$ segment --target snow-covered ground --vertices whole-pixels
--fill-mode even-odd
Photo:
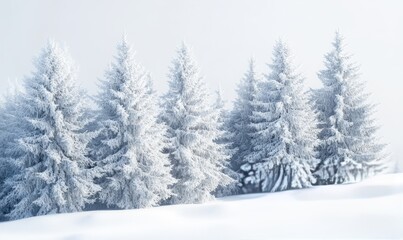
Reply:
[[[0,239],[53,239],[153,239],[193,239],[242,239],[249,240],[254,239],[285,238],[398,238],[403,239],[403,174],[392,174],[374,177],[361,183],[354,184],[316,187],[309,189],[266,194],[255,194],[230,197],[199,205],[182,205],[133,210],[98,211],[44,216],[9,222],[0,223]]]

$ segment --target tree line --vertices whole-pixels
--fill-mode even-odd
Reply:
[[[149,73],[135,60],[132,48],[124,37],[118,46],[115,58],[99,84],[100,92],[95,96],[96,110],[88,106],[88,98],[76,85],[75,68],[66,50],[53,41],[49,41],[35,61],[35,71],[24,81],[23,90],[7,97],[0,108],[0,210],[5,219],[16,219],[47,214],[82,211],[90,207],[101,209],[107,208],[130,209],[172,204],[201,203],[217,197],[246,193],[271,192],[321,185],[355,182],[384,170],[386,166],[383,148],[376,135],[378,129],[372,116],[375,107],[370,104],[356,66],[343,48],[343,38],[337,32],[330,51],[325,56],[324,67],[317,75],[324,85],[321,89],[304,91],[304,78],[293,65],[292,56],[286,44],[279,40],[274,46],[272,60],[267,73],[262,77],[255,71],[255,63],[252,59],[245,74],[238,87],[238,95],[230,112],[224,108],[224,102],[219,91],[215,103],[211,103],[209,94],[191,50],[184,43],[180,46],[170,68],[168,91],[160,100],[154,91]]]

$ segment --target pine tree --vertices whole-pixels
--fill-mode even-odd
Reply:
[[[245,156],[249,155],[252,150],[252,145],[251,143],[253,130],[250,126],[252,119],[251,120],[252,113],[255,109],[255,102],[257,97],[258,89],[259,79],[255,70],[255,62],[252,58],[249,63],[249,67],[237,89],[238,96],[234,103],[233,110],[230,112],[227,127],[230,134],[230,139],[234,153],[231,159],[231,166],[234,171],[241,172],[240,166],[245,163]]]
[[[14,160],[19,156],[18,145],[16,141],[21,134],[21,117],[23,116],[19,106],[21,102],[21,94],[19,91],[15,91],[6,95],[2,103],[0,110],[0,200],[11,191],[11,186],[5,185],[5,181],[18,172],[18,168]],[[10,201],[0,209],[0,221],[4,218],[4,214],[8,213],[12,208],[15,203]]]
[[[13,159],[18,167],[18,172],[10,178],[6,180],[5,185],[11,190],[0,200],[0,204],[2,208],[11,202],[15,203],[14,207],[8,214],[9,218],[14,219],[46,214],[81,211],[86,203],[92,202],[89,198],[100,189],[92,181],[92,173],[86,168],[91,162],[86,156],[86,148],[89,137],[82,130],[86,119],[83,119],[84,111],[82,107],[82,95],[77,90],[74,84],[74,71],[70,60],[66,52],[53,42],[49,41],[36,62],[36,70],[31,77],[25,81],[25,91],[19,111],[24,114],[20,119],[22,128],[18,130],[24,133],[17,138],[18,148],[17,158]]]
[[[118,53],[116,61],[106,73],[106,80],[101,83],[102,92],[99,94],[97,102],[100,108],[99,117],[100,128],[93,147],[93,151],[102,175],[98,180],[103,189],[99,194],[100,200],[110,206],[116,206],[123,209],[149,207],[158,205],[161,201],[166,199],[172,195],[169,186],[173,184],[174,180],[170,174],[170,169],[168,155],[163,153],[165,128],[163,124],[157,123],[158,109],[155,95],[152,88],[149,76],[143,68],[134,59],[134,55],[125,38],[118,47]]]
[[[368,96],[364,91],[364,83],[358,79],[358,69],[356,65],[351,62],[351,56],[344,51],[343,38],[337,32],[333,44],[333,49],[324,58],[325,69],[321,70],[318,75],[324,86],[322,89],[314,91],[314,103],[319,112],[320,128],[319,138],[321,139],[318,149],[320,161],[315,171],[315,175],[318,179],[318,184],[333,184],[356,181],[382,170],[384,166],[382,162],[383,157],[382,152],[384,145],[379,144],[375,135],[377,128],[372,117],[374,106],[367,103]]]
[[[172,171],[173,175],[178,181],[173,187],[174,195],[169,202],[176,203],[198,203],[206,201],[213,198],[212,192],[220,185],[225,186],[231,182],[231,178],[223,173],[223,169],[225,166],[225,153],[221,151],[220,145],[215,142],[219,135],[218,125],[216,119],[214,109],[209,105],[207,92],[204,83],[199,75],[198,67],[195,62],[189,49],[184,43],[178,51],[178,56],[173,62],[170,76],[169,89],[164,98],[164,113],[161,118],[168,125],[168,130],[167,135],[170,141],[170,145],[166,150],[169,154],[173,167]]]
[[[222,96],[222,92],[220,87],[216,92],[216,100],[214,106],[216,113],[216,119],[218,126],[218,130],[219,132],[216,140],[214,141],[219,145],[221,149],[220,151],[224,153],[223,155],[225,158],[225,164],[222,172],[233,179],[231,183],[226,186],[218,186],[214,194],[217,197],[221,197],[233,195],[238,192],[238,188],[237,184],[238,174],[234,171],[231,168],[229,160],[230,160],[236,149],[233,149],[231,139],[232,134],[230,134],[227,128],[228,111],[225,108],[225,101]]]
[[[292,65],[291,57],[288,48],[280,41],[274,46],[273,57],[273,62],[270,66],[271,72],[261,84],[257,100],[254,104],[256,109],[252,114],[252,121],[251,126],[253,130],[251,143],[253,147],[253,152],[246,156],[247,162],[241,166],[243,172],[242,187],[245,192],[271,192],[299,188],[309,187],[314,180],[311,174],[311,169],[316,162],[314,149],[316,138],[316,126],[315,115],[309,104],[307,96],[303,91],[303,78],[297,73]]]
[[[19,123],[16,117],[16,111],[17,103],[18,99],[12,95],[7,97],[5,101],[1,103],[0,110],[0,189],[4,189],[1,187],[3,184],[5,179],[9,177],[13,171],[9,168],[12,168],[12,163],[10,162],[10,158],[13,154],[12,151],[14,147],[14,138],[19,134],[15,132],[16,128],[15,125]]]

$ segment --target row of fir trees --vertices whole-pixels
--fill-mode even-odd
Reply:
[[[356,181],[380,171],[385,167],[382,153],[383,145],[379,144],[375,135],[377,128],[372,117],[373,105],[367,103],[367,96],[358,77],[357,69],[343,49],[342,37],[336,34],[332,49],[325,57],[325,68],[318,73],[324,87],[308,92],[304,91],[303,78],[294,68],[288,48],[280,41],[275,45],[269,73],[261,78],[256,72],[253,60],[238,88],[238,95],[231,112],[226,112],[220,93],[214,105],[209,102],[209,95],[191,51],[185,44],[180,47],[170,69],[169,89],[159,104],[148,73],[135,59],[131,48],[125,39],[118,45],[116,57],[100,82],[100,93],[95,97],[96,111],[87,104],[88,99],[75,85],[75,69],[66,51],[52,41],[48,42],[35,62],[35,71],[24,82],[23,90],[7,97],[0,109],[0,207],[3,218],[16,219],[45,214],[81,211],[88,208],[112,208],[125,209],[150,207],[165,204],[198,203],[222,196],[240,193],[270,192],[309,187],[315,184],[336,184]]]

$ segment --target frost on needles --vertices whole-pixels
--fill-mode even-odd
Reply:
[[[368,95],[364,92],[364,83],[358,79],[358,69],[356,65],[351,62],[351,56],[344,51],[343,37],[337,32],[333,42],[333,49],[326,55],[324,60],[325,68],[320,71],[318,75],[324,86],[324,87],[314,92],[313,100],[319,113],[320,129],[319,140],[320,138],[319,153],[320,163],[316,168],[314,174],[318,180],[318,184],[335,184],[347,182],[358,181],[368,176],[381,171],[386,167],[382,152],[384,145],[380,144],[376,136],[377,127],[372,116],[375,107],[367,102]]]
[[[67,53],[50,40],[35,63],[36,68],[32,76],[25,80],[25,92],[22,97],[19,113],[21,123],[18,125],[21,135],[15,139],[18,152],[13,160],[18,169],[16,173],[6,180],[4,188],[11,190],[0,200],[1,209],[13,202],[13,206],[7,214],[10,219],[15,219],[39,215],[54,213],[73,212],[82,210],[86,203],[91,203],[90,197],[100,189],[93,182],[92,175],[87,168],[91,161],[86,155],[86,147],[90,137],[82,132],[85,122],[82,98],[74,85],[75,78],[72,64]]]
[[[99,194],[99,200],[109,206],[116,206],[123,209],[150,207],[155,206],[172,195],[170,187],[175,181],[170,174],[171,169],[168,155],[162,152],[164,145],[165,126],[157,121],[159,110],[156,97],[153,91],[150,78],[146,71],[134,59],[133,53],[125,38],[124,38],[117,48],[118,52],[115,61],[105,75],[105,79],[101,83],[101,92],[96,99],[100,109],[97,121],[100,127],[92,145],[92,154],[96,160],[100,176],[97,181],[102,188]]]
[[[218,128],[218,134],[215,141],[219,146],[221,151],[224,155],[226,161],[223,161],[224,165],[223,171],[226,175],[230,176],[233,180],[230,184],[226,185],[219,185],[215,191],[214,190],[214,195],[217,197],[231,196],[239,192],[238,184],[237,181],[239,177],[237,173],[232,169],[230,164],[230,160],[236,151],[236,148],[232,144],[232,138],[233,134],[229,131],[228,126],[228,112],[225,106],[225,101],[222,95],[222,91],[220,87],[216,92],[216,100],[214,106],[215,113],[216,117],[216,121]]]
[[[172,165],[172,174],[177,179],[177,183],[173,187],[173,195],[171,199],[171,203],[197,203],[204,202],[213,198],[212,192],[220,185],[225,186],[231,183],[232,179],[224,173],[225,163],[227,159],[226,153],[222,151],[221,147],[215,140],[219,138],[219,126],[216,120],[216,111],[209,104],[209,96],[206,89],[205,84],[199,74],[199,70],[197,65],[193,58],[189,48],[184,44],[182,44],[172,65],[170,74],[169,89],[164,98],[164,109],[162,117],[168,128],[167,134],[170,144],[166,150],[169,154]]]
[[[229,115],[227,127],[230,134],[230,139],[234,153],[231,159],[231,166],[233,170],[239,173],[240,171],[240,167],[244,162],[245,156],[249,155],[252,150],[252,129],[251,125],[252,119],[252,112],[255,111],[255,104],[258,92],[258,88],[259,78],[256,72],[254,59],[251,59],[249,63],[248,69],[237,88],[238,97],[236,99],[232,110]]]
[[[100,92],[95,99],[96,110],[85,107],[86,95],[79,92],[75,85],[75,71],[67,52],[50,40],[35,63],[35,71],[25,82],[23,89],[7,97],[0,107],[0,219],[16,219],[39,215],[80,211],[84,209],[117,208],[125,209],[151,207],[166,204],[201,203],[214,198],[240,193],[270,192],[309,187],[313,184],[338,184],[358,181],[382,171],[388,167],[383,151],[384,147],[376,137],[377,127],[373,118],[374,106],[368,102],[363,83],[358,77],[358,70],[344,50],[343,38],[337,32],[331,51],[325,55],[325,67],[318,75],[323,84],[323,88],[304,92],[304,78],[296,71],[288,48],[280,41],[275,45],[269,73],[262,78],[257,73],[252,59],[238,89],[238,96],[231,111],[227,113],[220,91],[213,105],[191,51],[185,44],[180,47],[170,69],[168,90],[160,107],[148,73],[134,58],[132,49],[124,38],[117,48],[117,55],[100,84]]]
[[[256,100],[252,102],[253,109],[250,126],[251,130],[250,136],[252,148],[250,153],[244,158],[244,163],[240,168],[242,175],[241,183],[244,192],[271,192],[299,188],[309,187],[314,181],[311,170],[316,162],[314,147],[316,143],[316,121],[314,112],[309,104],[307,95],[303,90],[303,78],[295,70],[292,64],[289,50],[280,40],[275,46],[273,52],[273,62],[270,66],[271,71],[260,84]]]
[[[24,123],[19,120],[24,117],[23,112],[21,109],[22,99],[20,90],[15,90],[5,96],[0,108],[0,200],[11,191],[13,186],[12,184],[5,184],[6,180],[10,178],[19,171],[19,167],[14,159],[20,157],[21,152],[18,148],[18,144],[17,142],[18,138],[22,136]],[[10,201],[7,203],[3,202],[0,209],[0,220],[4,214],[8,213],[13,207],[17,199],[12,199],[15,201]]]

